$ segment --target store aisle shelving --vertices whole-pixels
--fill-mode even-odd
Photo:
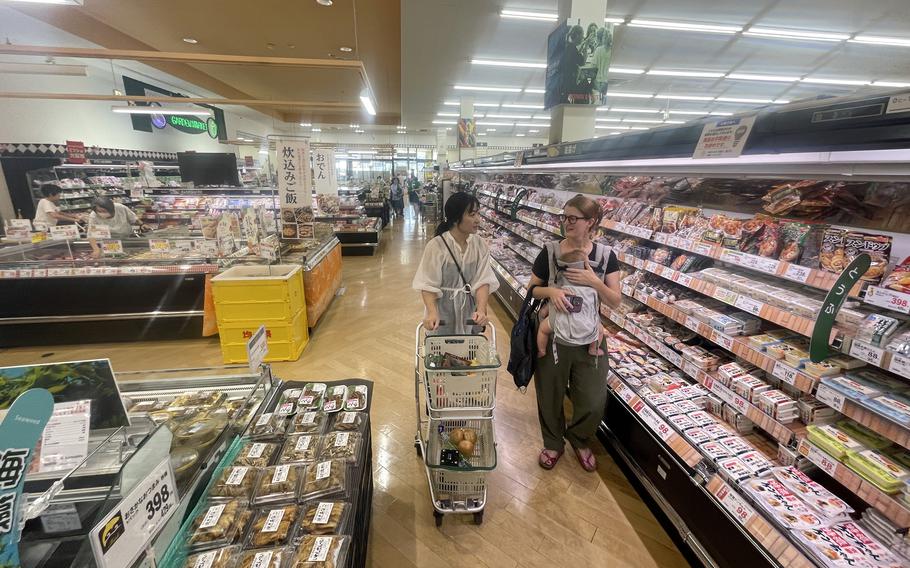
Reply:
[[[300,361],[272,365],[277,376],[292,379],[328,379],[366,377],[374,380],[373,424],[375,489],[369,565],[378,568],[437,567],[540,568],[564,565],[621,568],[669,568],[689,566],[668,535],[602,447],[597,449],[600,467],[596,475],[584,472],[568,452],[553,471],[542,471],[536,463],[540,440],[533,390],[524,395],[517,392],[505,370],[500,373],[496,417],[499,465],[489,476],[489,498],[483,526],[472,525],[470,516],[447,517],[440,530],[435,527],[423,466],[414,451],[413,333],[422,314],[419,299],[409,286],[431,228],[409,218],[392,222],[375,257],[346,257],[344,261],[344,295],[337,297],[321,321]],[[194,340],[0,350],[3,365],[109,357],[116,371],[222,365],[218,338]],[[500,355],[507,359],[507,340],[512,321],[493,299],[493,320],[500,330]],[[66,302],[64,289],[57,301]]]

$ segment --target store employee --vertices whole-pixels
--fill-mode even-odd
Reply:
[[[112,238],[126,238],[133,235],[133,225],[141,225],[140,220],[132,210],[122,204],[113,202],[110,197],[95,197],[92,202],[92,211],[89,217],[89,228],[101,225],[109,226]]]
[[[37,229],[40,224],[46,227],[56,226],[57,222],[63,220],[74,222],[75,223],[83,220],[79,217],[61,212],[58,204],[62,188],[55,184],[43,184],[40,189],[43,198],[38,201],[34,222]]]

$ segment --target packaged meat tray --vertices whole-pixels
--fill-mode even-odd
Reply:
[[[300,531],[307,534],[324,535],[340,535],[349,534],[350,529],[349,524],[351,509],[351,505],[341,501],[314,501],[305,505],[303,515],[300,522]]]
[[[348,396],[348,387],[341,385],[331,387],[327,390],[323,404],[323,411],[328,413],[341,411],[343,409]]]
[[[230,546],[199,553],[188,556],[182,568],[232,568],[237,557],[241,550],[241,546]]]
[[[291,501],[297,501],[297,496],[304,470],[304,466],[289,464],[283,464],[263,469],[258,481],[253,503],[257,505]]]
[[[365,427],[366,421],[366,414],[361,412],[343,412],[335,415],[331,429],[334,431],[341,431],[362,432]]]
[[[230,466],[223,469],[217,480],[212,486],[209,492],[210,497],[215,499],[236,498],[244,498],[247,502],[251,499],[260,469],[246,466]]]
[[[360,411],[365,409],[367,405],[368,391],[368,387],[364,385],[356,385],[358,386],[348,387],[347,394],[344,405],[344,410],[349,411]]]
[[[200,550],[231,545],[239,542],[242,535],[242,530],[247,524],[252,513],[248,508],[246,500],[235,499],[227,502],[214,504],[201,509],[199,513],[192,523],[188,543],[190,550]]]
[[[811,479],[804,473],[794,467],[778,467],[773,469],[774,477],[800,498],[820,515],[831,520],[847,519],[850,514],[854,512],[853,508],[829,491]]]
[[[332,432],[324,436],[323,438],[319,457],[323,459],[338,458],[344,459],[348,461],[353,461],[357,458],[360,441],[360,435],[354,432],[343,431],[339,432]]]
[[[290,430],[293,433],[321,434],[324,430],[327,421],[325,413],[314,411],[308,411],[304,412],[299,412],[294,418]]]
[[[253,439],[265,439],[278,437],[284,434],[286,417],[275,413],[263,413],[250,428],[250,434]]]
[[[293,553],[292,548],[278,547],[265,550],[253,550],[244,552],[237,561],[233,568],[284,568],[292,557]]]
[[[346,477],[347,466],[345,460],[326,460],[314,464],[308,467],[304,479],[304,484],[301,497],[306,500],[332,496],[342,497],[347,494]]]
[[[234,461],[234,465],[256,467],[264,467],[268,466],[273,456],[277,451],[279,445],[277,443],[257,442],[247,442],[240,450]]]
[[[287,568],[339,568],[345,566],[350,546],[350,536],[330,536],[306,535],[302,539],[295,556]]]
[[[780,525],[790,529],[816,529],[824,526],[829,522],[816,514],[782,483],[772,476],[764,478],[752,479],[743,484],[744,489],[760,507]]]
[[[303,435],[288,436],[283,447],[282,451],[278,460],[278,464],[290,464],[311,463],[317,459],[321,442],[321,437],[316,435],[302,434]]]
[[[293,537],[300,510],[296,504],[288,504],[284,505],[275,505],[259,509],[251,525],[247,539],[246,548],[258,548],[284,546],[290,544]]]
[[[316,410],[321,408],[326,389],[326,384],[322,383],[306,383],[303,388],[301,395],[297,401],[298,409],[303,411],[310,410]]]

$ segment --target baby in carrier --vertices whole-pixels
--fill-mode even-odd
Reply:
[[[596,290],[589,286],[572,284],[565,276],[566,269],[573,268],[584,269],[587,256],[583,251],[574,250],[560,256],[555,262],[556,272],[555,284],[566,292],[566,297],[572,304],[567,314],[556,310],[550,311],[548,304],[540,309],[540,323],[537,335],[538,356],[543,357],[545,353],[552,333],[563,343],[571,345],[581,345],[588,344],[588,353],[598,357],[604,354],[601,345],[603,338],[603,327],[600,321],[599,308],[600,303]]]

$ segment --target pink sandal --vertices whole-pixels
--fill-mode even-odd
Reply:
[[[578,460],[583,469],[588,472],[594,472],[597,468],[597,461],[592,451],[588,448],[578,449],[580,448],[575,448],[575,453]]]
[[[553,469],[562,456],[564,452],[562,451],[557,452],[552,450],[545,449],[541,451],[539,458],[539,465],[544,469],[549,470]]]

